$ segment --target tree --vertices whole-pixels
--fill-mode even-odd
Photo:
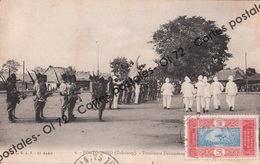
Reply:
[[[118,58],[114,58],[113,61],[110,62],[110,66],[112,69],[112,70],[111,73],[112,71],[115,75],[119,75],[120,78],[126,78],[129,72],[131,64],[127,61],[127,58],[123,57],[116,57]]]
[[[231,38],[226,34],[223,33],[227,30],[223,25],[220,29],[217,27],[214,21],[206,20],[199,16],[188,17],[186,16],[180,16],[174,20],[164,24],[160,26],[158,30],[154,32],[153,37],[153,41],[149,42],[154,44],[155,51],[158,53],[161,58],[163,57],[167,58],[170,62],[163,68],[159,67],[165,74],[173,76],[173,78],[183,79],[185,76],[189,76],[193,80],[197,79],[198,75],[210,76],[223,69],[228,58],[232,57],[233,54],[227,53],[228,49],[227,45]],[[201,42],[195,45],[195,40]],[[176,60],[176,53],[178,56]],[[215,34],[217,30],[218,34]],[[219,34],[220,30],[222,34]]]
[[[250,67],[246,69],[246,74],[247,76],[251,76],[255,74],[256,74],[256,70],[253,68]]]
[[[45,73],[45,69],[39,66],[38,66],[36,67],[32,70],[32,71],[37,74],[38,73],[44,74]]]
[[[2,72],[9,72],[10,70],[10,73],[16,73],[17,72],[19,67],[21,67],[21,65],[16,61],[12,59],[13,60],[7,60],[7,62],[2,65]]]

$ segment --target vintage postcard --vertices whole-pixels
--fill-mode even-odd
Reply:
[[[115,164],[126,164],[219,163],[259,164],[260,64],[260,1],[210,0],[0,0],[0,164],[7,164]]]

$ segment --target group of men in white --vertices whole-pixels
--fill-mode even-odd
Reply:
[[[200,114],[202,108],[203,113],[209,112],[210,104],[211,97],[213,96],[214,106],[216,110],[220,110],[220,95],[224,90],[224,86],[219,82],[217,77],[216,76],[212,79],[215,81],[211,84],[208,83],[208,80],[206,76],[203,77],[202,75],[198,76],[198,81],[195,85],[195,88],[191,82],[190,78],[186,76],[184,79],[185,80],[181,87],[181,92],[183,95],[183,100],[186,112],[192,112],[192,106],[195,98],[196,98],[197,112],[197,114]],[[238,91],[236,83],[233,82],[234,77],[231,74],[228,78],[228,81],[225,88],[226,100],[230,111],[234,111],[235,103],[235,99]],[[173,85],[170,82],[169,78],[166,78],[165,82],[162,86],[161,88],[161,92],[163,96],[163,103],[164,109],[169,109],[171,105],[171,101],[172,95],[174,91]]]

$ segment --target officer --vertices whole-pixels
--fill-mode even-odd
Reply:
[[[17,103],[19,103],[18,90],[17,92],[16,83],[16,76],[15,74],[11,74],[7,79],[7,98],[6,100],[7,104],[8,118],[10,123],[12,123],[16,122],[15,118],[16,118],[14,115],[15,111],[14,113]]]
[[[163,96],[163,103],[164,109],[170,109],[172,96],[174,91],[173,85],[170,82],[169,78],[167,78],[166,77],[165,82],[162,86],[161,88],[161,92]]]
[[[205,87],[203,81],[202,75],[199,75],[198,80],[198,81],[195,85],[195,86],[197,90],[196,98],[197,108],[197,114],[200,114],[200,112],[201,106],[204,112],[205,108],[205,93],[204,89]]]
[[[205,101],[205,110],[204,108],[203,113],[208,112],[209,112],[210,100],[212,96],[211,92],[211,88],[209,87],[211,87],[209,83],[207,82],[207,78],[205,75],[203,79],[204,85],[204,91],[205,95],[204,93]]]
[[[224,89],[223,85],[219,82],[218,83],[218,78],[216,76],[212,79],[215,81],[211,84],[211,91],[213,95],[214,106],[216,110],[220,110],[221,109],[220,104],[220,95],[221,93]]]
[[[65,118],[67,118],[65,114],[66,108],[67,110],[68,102],[68,86],[67,88],[68,82],[67,84],[68,80],[68,77],[66,73],[65,73],[61,75],[62,79],[62,83],[60,85],[60,94],[61,98],[60,96],[61,104],[61,116],[62,120],[66,122],[67,119]]]
[[[188,76],[187,76],[183,79],[186,81],[182,84],[181,89],[181,91],[179,91],[183,94],[185,107],[185,111],[188,112],[188,109],[191,113],[192,111],[191,107],[192,109],[194,95],[193,95],[195,92],[194,87],[190,82],[190,80]]]
[[[236,83],[233,82],[233,77],[231,74],[228,78],[229,82],[227,82],[225,90],[226,94],[226,100],[228,105],[230,109],[230,111],[234,111],[235,103],[235,99],[238,91]]]

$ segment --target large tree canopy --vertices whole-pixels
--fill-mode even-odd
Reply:
[[[184,16],[180,16],[174,20],[160,26],[158,30],[154,32],[152,44],[153,42],[155,50],[161,57],[165,57],[171,60],[165,67],[159,66],[168,76],[172,76],[175,78],[182,79],[186,76],[191,77],[194,81],[198,75],[210,76],[223,69],[228,58],[232,57],[233,54],[227,53],[228,49],[227,45],[230,40],[230,37],[224,33],[227,29],[223,26],[218,28],[214,21],[206,20],[204,18],[195,16],[191,17]],[[197,40],[197,44],[202,44],[199,46],[195,45],[194,42],[197,38],[201,38]],[[173,52],[173,51],[177,51],[178,60]],[[186,54],[180,58],[181,53]],[[205,42],[202,41],[204,37]]]
[[[126,78],[128,75],[130,68],[131,64],[127,61],[127,58],[123,57],[116,57],[118,58],[114,58],[113,61],[110,62],[110,66],[112,69],[112,70],[111,73],[112,71],[115,75],[119,75],[120,78]]]
[[[10,70],[10,73],[14,73],[17,72],[19,67],[21,67],[20,63],[12,59],[13,60],[7,60],[6,63],[5,62],[2,66],[2,68],[1,72],[9,72]]]

